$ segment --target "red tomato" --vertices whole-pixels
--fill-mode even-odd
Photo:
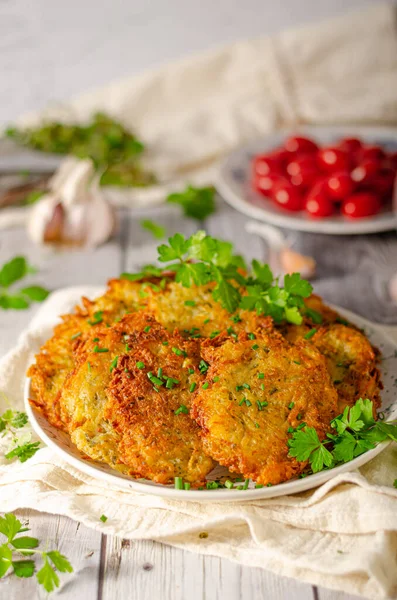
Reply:
[[[360,184],[368,184],[372,181],[374,177],[379,171],[381,167],[381,163],[377,160],[371,159],[367,159],[362,161],[359,165],[355,167],[351,173],[351,177],[354,182]]]
[[[353,193],[354,189],[354,185],[350,175],[348,171],[341,171],[330,176],[326,182],[327,188],[327,192],[330,198],[338,201],[342,200]]]
[[[374,145],[370,145],[366,146],[363,146],[360,152],[360,156],[361,160],[362,161],[366,159],[372,159],[380,161],[384,159],[386,155],[384,151],[380,146]]]
[[[396,176],[394,169],[383,167],[378,173],[372,180],[370,186],[374,193],[382,197],[387,197],[392,195],[393,188]]]
[[[302,209],[303,203],[302,196],[296,188],[287,182],[278,184],[274,189],[273,194],[273,198],[276,203],[280,206],[287,210],[292,211],[298,211]]]
[[[258,175],[263,176],[275,173],[281,173],[281,166],[279,161],[275,157],[271,155],[262,154],[256,156],[253,161],[253,170],[254,174]]]
[[[289,161],[286,167],[287,173],[292,176],[302,173],[303,171],[312,170],[318,171],[317,164],[314,155],[304,155],[293,160]]]
[[[361,148],[362,147],[362,143],[360,139],[352,137],[347,137],[342,139],[341,139],[339,143],[339,148],[345,152],[352,154],[354,154],[358,152]]]
[[[253,186],[255,190],[256,190],[265,196],[271,196],[275,185],[282,183],[288,184],[288,182],[285,178],[280,175],[274,174],[263,176],[255,175],[253,181]]]
[[[381,208],[381,202],[379,198],[376,194],[368,192],[359,192],[361,193],[356,193],[345,199],[341,208],[342,214],[350,218],[359,218],[366,217],[377,214]]]
[[[385,161],[386,165],[387,166],[395,170],[397,169],[397,152],[393,152],[395,153],[390,153],[387,157]]]
[[[284,145],[285,149],[289,152],[298,154],[302,153],[313,153],[317,151],[318,147],[316,143],[312,140],[310,138],[298,136],[290,136],[286,141]]]
[[[288,151],[281,147],[277,149],[271,153],[271,156],[277,160],[282,168],[286,165],[287,162],[291,160],[291,155]]]
[[[328,189],[327,182],[326,180],[321,180],[314,185],[308,194],[305,201],[305,209],[312,217],[324,217],[331,216],[334,211],[334,206],[327,193]]]
[[[318,164],[322,170],[331,172],[338,171],[347,170],[351,162],[347,153],[338,148],[334,147],[329,147],[320,149],[317,155]]]

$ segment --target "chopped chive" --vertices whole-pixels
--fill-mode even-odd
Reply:
[[[256,337],[254,333],[248,333],[248,337],[251,341],[252,340],[256,339]]]
[[[105,353],[109,351],[107,348],[99,348],[98,345],[95,345],[94,350],[95,353]]]
[[[188,482],[185,482],[184,485],[184,489],[186,490],[190,490],[191,486],[192,485]]]
[[[141,361],[137,361],[136,363],[136,367],[139,369],[145,369],[145,364]]]
[[[98,336],[97,338],[96,336],[93,340],[93,342],[98,342],[99,340]]]
[[[243,487],[244,490],[247,490],[249,485],[250,479],[245,479],[245,481]]]
[[[176,379],[169,377],[168,376],[166,383],[166,388],[169,389],[173,389],[174,385],[176,385],[180,383],[180,381]]]
[[[174,414],[177,415],[181,414],[181,413],[185,414],[189,414],[189,412],[188,408],[184,405],[180,405],[179,408],[174,411]]]
[[[295,404],[296,403],[292,402],[288,405],[288,409],[292,409],[295,405]]]
[[[188,374],[194,374],[194,369],[192,368],[188,368]]]
[[[217,376],[213,378],[213,382],[215,383],[219,381],[220,378]]]
[[[290,426],[291,427],[288,427],[287,431],[288,433],[292,433],[296,430],[294,428]]]
[[[258,344],[254,344],[252,347],[253,350],[256,350],[260,347],[259,346]]]
[[[131,350],[131,349],[127,343],[125,346],[125,351],[128,352]]]
[[[244,384],[243,382],[242,387],[246,389],[251,389],[249,384],[245,383]]]
[[[263,382],[260,387],[262,388],[260,389],[264,391],[265,390],[265,386]]]
[[[256,489],[263,488],[264,486],[265,485],[261,484],[256,483],[255,486]]]
[[[118,355],[114,357],[110,364],[110,372],[112,372],[117,366],[118,359]]]
[[[124,372],[128,373],[129,371],[129,370],[126,366],[124,369]]]
[[[248,399],[244,397],[243,397],[241,401],[239,402],[239,406],[240,406],[245,403],[247,407],[251,406],[252,404],[249,399]]]
[[[212,339],[216,337],[218,334],[219,336],[220,331],[213,331],[212,333],[211,331],[210,338],[211,339]]]
[[[233,482],[229,480],[226,480],[224,484],[226,488],[231,489],[233,488]]]
[[[302,364],[298,361],[294,360],[293,362],[298,365]]]
[[[175,347],[172,347],[172,352],[177,355],[186,357],[187,355],[187,353],[185,351]]]
[[[94,319],[92,320],[88,319],[90,320],[87,321],[89,325],[93,326],[102,322],[103,320],[103,311],[96,311],[98,312],[94,312]]]
[[[257,400],[257,404],[259,412],[260,411],[264,410],[262,409],[268,406],[268,402],[267,401],[263,401]]]
[[[304,422],[302,422],[297,428],[297,430],[300,430],[304,428],[307,424]]]
[[[199,370],[201,374],[205,374],[207,371],[209,367],[209,364],[207,363],[202,359],[199,364]]]
[[[266,486],[268,487],[272,487],[273,484],[271,483],[267,483]]]
[[[238,485],[236,489],[239,490],[243,490],[244,489],[242,485],[239,485],[239,487]]]
[[[87,364],[88,371],[91,372],[91,365],[89,361]]]
[[[182,477],[175,477],[174,480],[175,489],[181,490],[184,488],[183,481]]]
[[[156,386],[160,386],[164,385],[164,382],[160,379],[152,374],[152,372],[148,372],[147,375],[148,379],[150,380],[152,384]]]
[[[170,343],[168,341],[162,341],[162,345],[166,346]]]
[[[296,416],[297,420],[301,420],[302,418],[302,414],[300,413],[298,413],[297,418]]]
[[[304,335],[304,339],[308,340],[312,338],[315,334],[317,332],[316,328],[312,328],[311,330]]]
[[[260,379],[264,379],[264,373],[258,373],[258,378]]]
[[[240,391],[244,389],[243,385],[237,385],[236,387],[236,391]]]
[[[162,376],[162,368],[160,367],[158,368],[157,377],[161,378]]]
[[[335,320],[335,322],[342,324],[346,326],[350,325],[349,324],[348,321],[340,317],[337,317]]]
[[[104,523],[108,520],[108,516],[107,518],[103,513],[100,518],[100,520]]]
[[[207,489],[218,489],[219,487],[219,486],[218,482],[214,481],[208,481],[206,484]]]
[[[235,323],[241,322],[242,319],[237,315],[235,315],[231,317],[231,320]]]
[[[204,320],[203,323],[204,324],[208,324],[210,321],[210,319],[208,318]]]
[[[76,333],[77,334],[72,335],[70,339],[73,340],[77,338],[82,335],[82,332],[80,331]]]
[[[195,390],[197,385],[194,381],[190,386],[189,390],[192,394]]]
[[[151,327],[152,326],[147,326],[144,328],[144,332],[146,332],[146,333],[150,331]]]
[[[256,428],[260,428],[260,425],[256,422],[255,421],[255,426]]]
[[[208,389],[209,385],[209,384],[210,383],[206,382],[202,385],[202,389]]]
[[[188,306],[192,307],[196,306],[196,302],[192,300],[186,300],[184,303],[185,306]]]

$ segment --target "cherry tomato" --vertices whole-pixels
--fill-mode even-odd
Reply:
[[[373,159],[366,159],[356,166],[351,173],[351,178],[355,183],[360,184],[369,184],[377,173],[378,173],[381,167],[381,163],[377,160]]]
[[[397,152],[393,152],[388,155],[386,159],[387,165],[388,166],[396,170],[397,168]]]
[[[374,193],[382,197],[388,197],[392,195],[396,175],[394,170],[390,168],[384,167],[378,173],[372,180],[370,186]]]
[[[305,202],[305,208],[307,213],[314,217],[324,217],[331,216],[334,212],[334,206],[327,192],[328,190],[327,181],[323,180],[316,183],[307,195]]]
[[[360,139],[352,137],[348,137],[341,139],[339,143],[339,148],[345,152],[348,153],[353,154],[353,155],[358,152],[361,148],[362,147],[362,143]]]
[[[276,185],[273,192],[273,198],[276,203],[283,208],[290,211],[298,211],[302,209],[303,205],[303,201],[302,196],[296,188],[287,182]]]
[[[353,193],[354,189],[354,185],[350,175],[348,171],[342,171],[337,173],[332,174],[328,179],[326,183],[328,196],[333,200],[339,201],[342,200]]]
[[[291,160],[291,155],[288,151],[281,147],[272,152],[271,155],[274,159],[278,161],[281,167],[284,168],[287,163],[287,162]]]
[[[258,175],[263,176],[275,173],[281,173],[282,169],[280,163],[278,159],[271,155],[262,154],[255,157],[253,161],[253,168],[254,174]]]
[[[376,194],[368,192],[359,192],[350,196],[343,201],[341,209],[343,215],[350,218],[359,218],[366,217],[377,214],[381,208],[381,202],[379,198]]]
[[[284,145],[285,149],[289,152],[298,154],[302,153],[314,153],[318,150],[318,146],[314,141],[309,138],[300,136],[290,136],[286,141]]]
[[[332,172],[340,171],[348,169],[351,162],[347,153],[338,148],[334,147],[327,148],[319,149],[317,156],[318,163],[321,169],[325,171]]]
[[[366,159],[372,159],[380,161],[384,159],[386,156],[385,152],[380,146],[374,145],[370,145],[366,146],[363,146],[360,152],[360,156],[361,160],[362,161]]]
[[[307,170],[314,170],[318,172],[317,164],[314,155],[304,155],[288,162],[286,168],[287,173],[291,176],[297,175]]]
[[[265,196],[271,197],[273,192],[274,186],[277,184],[283,183],[288,184],[288,182],[285,178],[280,175],[275,174],[271,174],[265,176],[255,175],[253,181],[253,188]]]

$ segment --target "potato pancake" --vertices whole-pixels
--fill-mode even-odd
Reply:
[[[309,310],[301,325],[284,324],[279,328],[286,339],[294,343],[303,340],[309,344],[313,344],[326,358],[327,367],[332,381],[338,392],[338,408],[341,413],[346,406],[353,406],[359,398],[367,398],[373,401],[374,415],[376,419],[376,410],[380,405],[380,391],[382,387],[379,370],[377,366],[378,350],[374,348],[364,334],[356,327],[340,316],[336,311],[325,305],[318,296],[313,295],[304,302]],[[321,323],[313,314],[314,320],[310,315],[311,309],[321,316]]]
[[[197,340],[187,340],[177,334],[170,334],[149,314],[141,312],[124,316],[121,321],[108,328],[103,326],[88,338],[76,345],[76,366],[67,379],[60,400],[63,420],[66,424],[73,443],[83,452],[90,457],[107,463],[117,470],[135,477],[145,477],[164,484],[173,481],[176,476],[181,477],[188,482],[202,482],[214,466],[213,460],[205,454],[199,434],[199,428],[189,415],[192,393],[202,378],[199,367],[200,361],[200,349]]]
[[[316,429],[320,439],[324,438],[330,427],[330,421],[337,415],[337,394],[330,380],[324,358],[314,346],[302,343],[290,344],[279,334],[259,330],[250,334],[241,333],[237,341],[225,336],[202,342],[202,356],[209,366],[205,382],[194,395],[192,414],[202,429],[202,436],[205,451],[222,465],[261,484],[276,484],[289,479],[302,471],[306,465],[288,456],[288,440],[293,429],[305,424]]]

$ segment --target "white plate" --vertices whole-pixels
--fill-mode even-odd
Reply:
[[[25,407],[33,428],[40,438],[69,464],[83,472],[91,476],[107,481],[109,485],[142,493],[147,493],[182,500],[188,500],[205,502],[216,501],[245,501],[294,494],[316,487],[342,472],[351,471],[368,462],[382,451],[388,445],[388,441],[381,444],[350,462],[336,468],[270,487],[255,489],[251,482],[249,490],[237,490],[222,489],[212,490],[177,490],[172,486],[166,486],[142,479],[134,480],[113,470],[107,465],[87,460],[71,442],[68,436],[48,423],[41,413],[32,407],[29,402],[30,388],[30,380],[27,379],[25,389]],[[373,326],[366,320],[348,311],[335,307],[339,312],[358,326],[364,328],[371,341],[380,349],[384,358],[380,365],[384,387],[382,395],[382,409],[387,420],[397,419],[397,345],[377,327]],[[220,466],[208,478],[213,479],[220,475]]]
[[[273,225],[301,231],[340,235],[349,234],[367,234],[396,229],[396,220],[390,210],[372,217],[354,220],[348,220],[342,216],[338,216],[321,219],[312,219],[303,212],[291,213],[279,208],[270,200],[255,191],[251,184],[251,160],[257,153],[269,151],[279,145],[290,135],[299,133],[309,135],[321,144],[330,144],[342,137],[349,136],[357,136],[369,143],[377,143],[392,151],[397,151],[397,130],[392,128],[352,127],[303,127],[271,134],[264,138],[251,143],[235,151],[224,160],[219,169],[216,184],[217,190],[226,201],[237,210],[253,218],[264,221]]]

